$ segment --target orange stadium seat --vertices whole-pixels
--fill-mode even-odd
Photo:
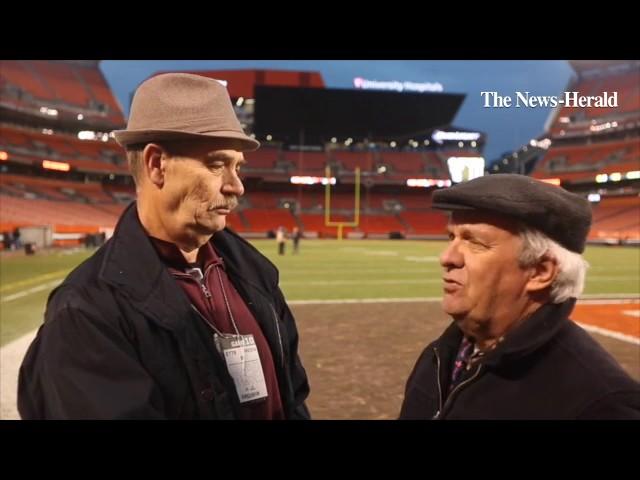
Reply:
[[[332,155],[333,159],[341,164],[344,169],[354,171],[356,167],[360,167],[361,171],[372,171],[375,163],[372,152],[356,152],[336,150]]]
[[[258,150],[253,152],[245,152],[244,156],[247,162],[247,168],[258,169],[270,169],[274,168],[280,154],[277,148],[263,147]]]
[[[383,163],[392,167],[394,171],[408,173],[422,176],[425,172],[425,163],[422,154],[418,152],[398,152],[386,151],[380,153],[380,161]]]
[[[46,81],[54,91],[58,99],[68,103],[80,106],[88,106],[91,97],[71,66],[66,64],[47,61],[29,61],[30,65],[34,68],[41,78],[46,79]]]
[[[448,221],[448,216],[444,213],[432,211],[405,211],[399,214],[400,217],[406,224],[410,226],[410,233],[418,234],[441,235],[445,234]]]
[[[324,172],[328,159],[326,152],[283,151],[283,160],[284,160],[294,166],[295,171],[300,175],[324,176]]]
[[[44,80],[38,76],[34,75],[34,73],[29,67],[28,62],[22,61],[14,61],[4,60],[0,62],[0,75],[3,80],[21,88],[36,98],[44,100],[51,100],[55,99],[55,94]]]
[[[295,219],[289,210],[283,209],[254,209],[246,209],[241,212],[249,225],[249,230],[256,232],[265,232],[269,230],[274,230],[281,226],[289,230],[298,225],[295,220]]]

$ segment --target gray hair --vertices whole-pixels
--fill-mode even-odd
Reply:
[[[126,151],[126,156],[130,172],[133,178],[136,185],[139,185],[141,179],[143,167],[143,151],[146,144],[138,144],[134,145],[127,146]]]
[[[572,297],[576,298],[582,293],[584,286],[586,271],[589,265],[580,254],[570,251],[563,247],[543,233],[522,224],[519,227],[519,233],[522,240],[522,247],[518,261],[521,268],[532,267],[544,257],[549,256],[555,259],[558,265],[558,273],[551,285],[550,294],[550,302],[555,303],[561,303]]]

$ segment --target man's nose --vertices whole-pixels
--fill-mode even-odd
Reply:
[[[237,196],[242,196],[244,193],[244,187],[238,173],[235,169],[229,169],[229,172],[225,175],[224,182],[222,186],[222,192],[226,194],[233,194]]]
[[[460,268],[463,264],[463,257],[460,251],[458,241],[455,239],[450,241],[445,250],[441,254],[439,259],[442,267],[447,268]]]

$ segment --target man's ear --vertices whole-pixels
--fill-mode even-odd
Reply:
[[[151,183],[159,188],[163,187],[165,179],[165,172],[167,155],[163,148],[156,144],[150,143],[145,146],[142,154],[144,173]]]
[[[559,271],[557,260],[552,256],[546,253],[534,266],[530,267],[531,275],[525,287],[526,291],[532,293],[541,291],[550,286],[555,279]]]

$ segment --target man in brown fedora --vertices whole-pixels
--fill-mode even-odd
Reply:
[[[138,197],[124,212],[111,239],[90,258],[71,273],[49,298],[44,322],[25,357],[19,376],[18,409],[24,419],[307,419],[310,415],[304,403],[310,389],[298,355],[298,337],[295,321],[278,286],[278,272],[275,266],[243,239],[225,227],[226,219],[245,190],[238,174],[244,161],[242,152],[258,149],[260,143],[245,135],[235,115],[227,90],[216,80],[190,74],[172,73],[155,76],[140,85],[134,97],[127,129],[115,132],[116,139],[126,150]]]

